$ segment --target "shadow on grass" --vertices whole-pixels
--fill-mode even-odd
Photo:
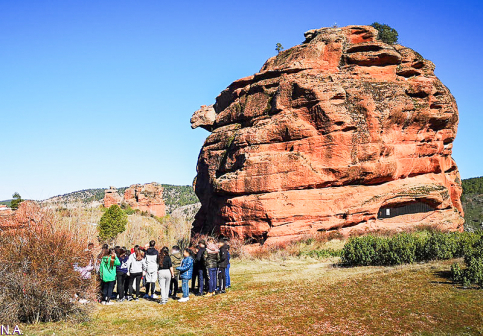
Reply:
[[[458,289],[465,290],[473,290],[478,289],[477,287],[473,286],[468,287],[464,286],[460,283],[453,281],[452,276],[452,274],[450,270],[444,270],[440,271],[437,271],[433,273],[435,276],[445,280],[446,281],[431,281],[431,283],[436,284],[445,284],[453,286]]]

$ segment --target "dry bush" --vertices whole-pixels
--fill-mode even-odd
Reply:
[[[188,239],[192,224],[183,217],[173,216],[166,216],[162,218],[157,218],[136,213],[128,217],[128,223],[124,232],[118,235],[114,241],[114,245],[125,246],[132,246],[136,244],[143,245],[147,243],[151,240],[155,240],[158,246],[171,246],[178,243],[180,241]]]
[[[0,322],[13,324],[18,322],[29,323],[51,321],[56,321],[67,318],[83,319],[87,317],[86,307],[79,304],[73,299],[77,293],[82,293],[85,298],[92,300],[94,296],[94,284],[89,280],[81,280],[79,272],[75,271],[73,265],[77,264],[83,266],[88,264],[90,259],[84,250],[86,246],[86,241],[59,227],[56,217],[49,209],[42,209],[33,202],[22,206],[18,216],[11,218],[12,222],[20,226],[28,225],[24,228],[0,232],[0,307]]]

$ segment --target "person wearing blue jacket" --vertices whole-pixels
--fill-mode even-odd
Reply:
[[[184,258],[181,263],[181,266],[177,267],[177,269],[180,273],[180,278],[182,281],[182,285],[183,297],[178,302],[185,302],[189,300],[189,284],[188,286],[189,281],[192,277],[193,269],[194,262],[192,256],[191,257],[192,251],[186,247],[183,254]]]

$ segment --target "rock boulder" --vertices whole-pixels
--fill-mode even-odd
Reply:
[[[348,26],[340,28],[325,28],[306,32],[304,43],[283,51],[268,60],[257,74],[235,81],[218,96],[212,109],[203,106],[192,118],[193,127],[199,126],[211,131],[199,154],[195,190],[202,204],[194,225],[195,232],[218,232],[225,235],[249,238],[255,242],[272,243],[290,240],[321,231],[337,230],[344,234],[381,230],[402,230],[426,223],[447,230],[461,230],[464,222],[461,201],[461,183],[457,167],[451,155],[458,124],[458,112],[454,97],[434,74],[434,64],[413,50],[397,44],[390,45],[378,40],[376,30],[369,26]]]

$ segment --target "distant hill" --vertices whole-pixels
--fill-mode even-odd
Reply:
[[[199,201],[192,187],[187,185],[182,186],[163,184],[163,198],[166,205],[167,213],[170,213],[179,208],[184,206],[198,203]],[[43,201],[43,202],[50,203],[64,204],[80,202],[85,204],[98,203],[102,203],[104,198],[104,193],[107,188],[98,188],[94,189],[87,189],[76,191],[62,195],[55,196]],[[128,187],[117,188],[119,193],[122,196]]]
[[[0,204],[3,204],[8,206],[9,208],[11,204],[11,201],[13,200],[3,200],[5,201],[0,201]]]
[[[483,221],[483,177],[476,177],[472,178],[466,179],[462,181],[463,189],[463,193],[462,200],[463,206],[465,213],[465,228],[471,230],[479,230],[483,229],[482,225]]]

